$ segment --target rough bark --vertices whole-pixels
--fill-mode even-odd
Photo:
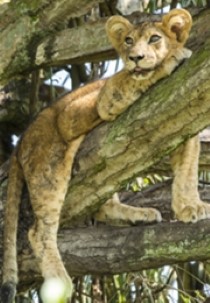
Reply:
[[[163,223],[156,225],[129,227],[119,228],[115,227],[85,228],[79,228],[72,230],[65,230],[60,233],[58,237],[58,245],[65,261],[65,265],[69,272],[73,275],[95,274],[99,275],[106,274],[114,274],[126,272],[139,271],[143,269],[156,268],[164,265],[185,262],[191,260],[205,260],[210,258],[210,221],[204,221],[193,225],[194,224],[185,225],[179,222]],[[30,255],[22,253],[19,258],[21,283],[23,285],[30,284],[34,282],[38,282],[40,278],[34,258]],[[195,234],[195,229],[200,231]]]
[[[0,49],[0,56],[5,59],[0,61],[0,82],[3,83],[9,79],[9,78],[35,68],[34,60],[37,46],[43,38],[49,35],[56,30],[58,31],[59,27],[64,27],[65,23],[69,18],[81,16],[85,14],[96,4],[103,1],[99,0],[84,0],[78,1],[70,0],[61,0],[45,1],[41,0],[37,1],[31,1],[28,3],[24,3],[26,2],[21,0],[16,3],[13,1],[8,4],[1,5],[0,38],[1,42]]]

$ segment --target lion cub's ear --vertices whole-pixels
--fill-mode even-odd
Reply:
[[[177,41],[183,44],[185,43],[189,35],[189,32],[191,28],[192,24],[192,18],[190,14],[187,10],[183,9],[173,9],[167,14],[162,18],[162,23],[163,27],[175,34],[176,36]]]
[[[106,24],[106,29],[107,35],[114,48],[119,52],[120,52],[120,48],[124,40],[128,33],[132,30],[133,26],[128,20],[120,16],[113,16],[109,18]]]

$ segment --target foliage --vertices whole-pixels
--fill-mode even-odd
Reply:
[[[205,302],[210,293],[208,263],[196,262],[190,262],[192,263],[171,266],[167,266],[157,269],[145,270],[141,272],[131,273],[125,273],[120,275],[108,276],[87,276],[74,278],[75,289],[71,303],[155,303],[166,303],[170,302],[191,303]],[[34,302],[39,302],[39,296],[37,290],[33,290],[26,294],[19,296],[18,302],[23,303]]]

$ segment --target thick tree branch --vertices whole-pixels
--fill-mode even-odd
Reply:
[[[210,258],[210,235],[210,221],[204,221],[196,224],[185,224],[178,222],[167,222],[155,225],[130,227],[114,227],[102,226],[97,228],[93,227],[62,230],[58,237],[58,244],[64,260],[67,269],[71,275],[96,274],[100,275],[105,274],[112,274],[135,271],[139,271],[143,269],[155,268],[167,264],[171,264],[183,262],[191,260],[205,260]],[[28,285],[40,281],[40,274],[33,256],[25,249],[19,256],[20,273],[21,281],[20,287]],[[200,231],[195,233],[195,229]]]
[[[0,24],[0,38],[1,42],[0,49],[0,57],[4,58],[4,60],[0,60],[0,82],[2,83],[6,81],[11,77],[35,68],[34,60],[37,46],[43,38],[49,35],[53,32],[60,26],[64,27],[65,21],[72,17],[77,17],[85,14],[96,4],[103,1],[101,0],[82,0],[78,1],[70,0],[58,0],[48,1],[38,0],[40,1],[26,3],[25,1],[19,1],[17,4],[13,1],[7,5],[2,6],[2,11],[0,14],[1,19]]]

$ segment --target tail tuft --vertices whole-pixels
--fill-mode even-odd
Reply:
[[[1,303],[10,303],[14,302],[14,300],[16,292],[16,285],[14,283],[10,282],[7,282],[3,284],[1,288],[1,294],[0,292],[1,299]]]

